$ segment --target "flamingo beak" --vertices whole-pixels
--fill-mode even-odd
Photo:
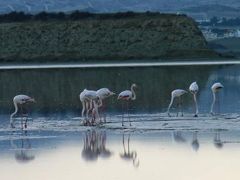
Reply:
[[[111,92],[110,91],[110,95],[115,95],[117,93]]]
[[[36,101],[33,97],[31,100],[31,102],[36,103]]]

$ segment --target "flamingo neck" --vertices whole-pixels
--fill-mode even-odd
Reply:
[[[171,96],[171,100],[169,105],[168,108],[167,112],[169,113],[169,111],[173,103],[174,97],[175,96]]]
[[[211,107],[210,113],[213,113],[213,109],[215,104],[216,98],[216,92],[213,91],[213,99]]]
[[[135,87],[131,86],[132,97],[131,100],[135,100],[136,99],[136,95],[134,89],[134,88]]]
[[[197,115],[198,113],[198,105],[196,95],[196,93],[193,94],[195,104],[196,112],[195,114]]]
[[[14,103],[15,110],[10,116],[10,123],[12,127],[14,127],[13,123],[14,123],[13,117],[18,111],[18,106],[16,102],[14,100],[13,104]]]
[[[18,111],[18,106],[16,102],[14,100],[14,104],[15,110],[11,115],[10,117],[13,118],[13,117]]]

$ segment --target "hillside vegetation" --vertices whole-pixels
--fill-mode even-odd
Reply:
[[[176,15],[153,13],[128,13],[106,14],[99,15],[86,13],[84,17],[76,14],[70,18],[70,15],[58,18],[46,18],[46,14],[37,18],[26,19],[23,21],[20,19],[13,22],[5,21],[1,19],[0,28],[0,58],[2,62],[20,62],[24,61],[33,62],[63,62],[74,61],[81,62],[91,60],[104,60],[155,59],[172,58],[176,59],[189,58],[205,58],[218,57],[217,54],[208,48],[207,43],[197,25],[191,18],[183,15]]]

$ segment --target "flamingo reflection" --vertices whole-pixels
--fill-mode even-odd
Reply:
[[[222,149],[224,144],[221,139],[220,137],[220,133],[218,130],[215,134],[215,136],[213,142],[215,147],[219,149]]]
[[[199,143],[197,135],[198,132],[196,130],[194,133],[193,131],[193,136],[192,143],[191,144],[194,151],[198,151],[200,146]]]
[[[82,156],[84,160],[89,161],[96,161],[100,155],[103,158],[110,158],[112,154],[112,152],[106,148],[106,142],[107,138],[106,136],[106,132],[98,132],[94,130],[89,131],[85,132],[84,139],[84,144],[82,152]]]
[[[15,150],[15,158],[17,162],[22,163],[27,163],[35,159],[35,156],[31,154],[31,149],[32,149],[30,140],[29,139],[27,136],[27,131],[22,131],[22,136],[23,136],[20,140],[20,144],[16,142],[19,141],[19,140],[15,140],[15,141],[11,139],[10,141],[11,147],[11,148]]]
[[[123,153],[120,153],[121,160],[122,159],[126,161],[132,161],[134,167],[137,167],[135,168],[139,167],[139,163],[140,163],[138,158],[137,157],[137,152],[135,151],[131,151],[130,148],[130,134],[128,135],[127,144],[127,149],[125,143],[125,137],[123,133],[123,140],[122,138],[123,148]]]
[[[173,140],[178,143],[185,143],[186,141],[187,140],[183,137],[182,132],[178,131],[173,131]]]

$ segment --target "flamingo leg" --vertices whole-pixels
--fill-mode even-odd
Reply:
[[[127,101],[127,110],[128,120],[130,124],[131,127],[131,123],[129,113],[129,101]]]
[[[10,126],[11,128],[15,128],[14,123],[14,119],[15,121],[14,117],[10,117]]]
[[[123,113],[124,109],[124,102],[122,102],[122,126],[124,126],[124,111]]]
[[[198,117],[198,105],[196,96],[196,92],[195,94],[194,92],[193,97],[195,105],[195,112],[194,117]]]
[[[83,119],[84,117],[84,113],[86,109],[86,102],[84,101],[82,101],[82,110],[81,115]]]
[[[23,109],[22,105],[23,107],[22,103],[20,106],[21,116],[21,127],[23,130]]]
[[[93,103],[91,99],[89,102],[89,106],[87,114],[89,114],[87,116],[87,120],[90,125],[91,123],[89,117],[89,115],[90,111],[92,116],[93,114]],[[91,117],[92,119],[93,121],[93,116]]]
[[[123,132],[123,136],[122,143],[123,143],[124,155],[126,152],[125,143],[124,139],[125,141],[124,134]]]
[[[24,117],[27,119],[25,119],[25,123],[24,127],[27,128],[27,123],[28,117]]]
[[[179,112],[180,108],[180,96],[177,101],[178,101],[177,104],[177,113],[176,117],[178,117]]]
[[[88,119],[89,107],[89,102],[87,101],[85,105],[86,105],[86,114],[85,119]]]
[[[93,109],[94,113],[94,122],[97,118],[97,120],[100,119],[98,109],[98,105],[96,101],[94,99],[93,103],[94,103]],[[101,123],[101,120],[100,121]]]
[[[106,112],[107,108],[106,110],[106,104],[104,104],[103,103],[102,108],[103,120],[105,124],[106,122]]]
[[[128,136],[128,152],[126,153],[130,154],[130,144],[129,146],[130,142],[130,133]]]
[[[220,97],[218,93],[217,92],[216,98],[217,96],[217,109],[219,115],[220,113]]]
[[[24,127],[27,128],[27,124],[28,116],[28,109],[26,107],[26,116],[25,114],[26,118],[25,116],[26,120],[25,118],[25,123]]]
[[[183,118],[183,100],[180,96],[180,105],[181,115]]]

